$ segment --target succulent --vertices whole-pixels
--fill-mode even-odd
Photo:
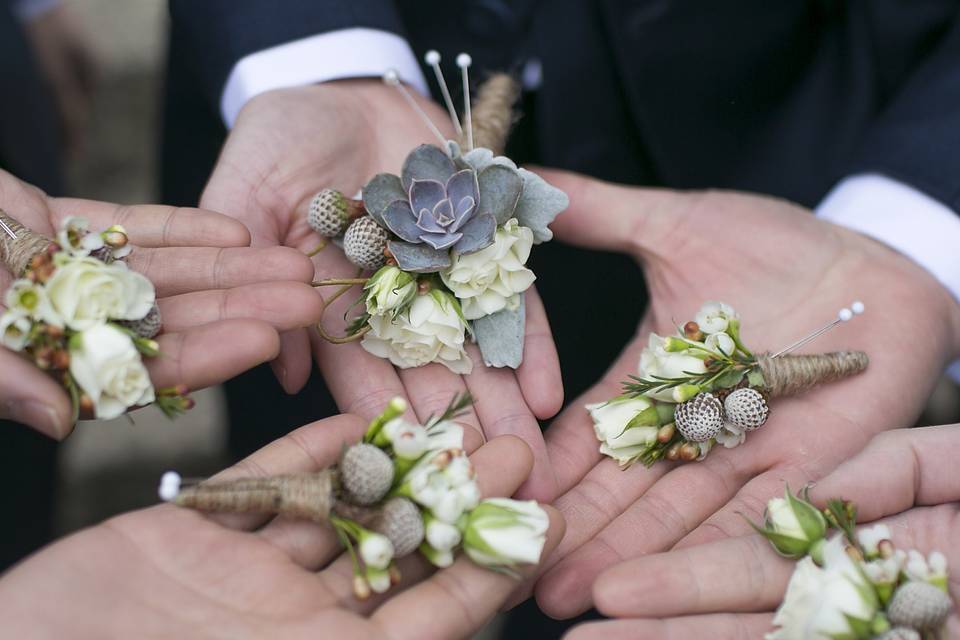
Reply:
[[[518,168],[508,159],[494,156],[489,150],[479,148],[463,156],[455,144],[450,144],[450,154],[433,145],[421,145],[409,154],[404,163],[401,176],[378,174],[363,188],[363,202],[370,216],[397,237],[389,242],[389,249],[402,270],[410,272],[435,272],[451,266],[450,250],[466,255],[484,249],[493,242],[496,228],[515,216],[521,225],[531,228],[537,243],[550,239],[552,235],[546,227],[567,204],[567,196],[534,174]]]

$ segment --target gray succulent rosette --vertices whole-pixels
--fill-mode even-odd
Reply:
[[[513,218],[532,231],[535,245],[553,238],[549,225],[568,205],[567,195],[534,173],[517,167],[514,161],[481,147],[463,154],[457,143],[449,142],[446,150],[427,144],[417,147],[406,157],[400,176],[380,173],[367,183],[362,192],[364,206],[372,218],[392,234],[388,247],[399,268],[412,273],[435,273],[451,266],[451,250],[466,256],[492,245],[498,227]],[[525,309],[522,296],[519,308],[505,310],[472,321],[471,327],[487,366],[517,368],[522,360]]]

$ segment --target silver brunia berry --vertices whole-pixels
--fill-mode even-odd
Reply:
[[[394,476],[394,466],[388,455],[376,446],[370,444],[358,443],[346,449],[340,461],[339,468],[340,480],[346,499],[353,504],[365,506],[376,504],[386,495],[392,484]]]
[[[726,420],[743,429],[749,431],[757,429],[765,423],[769,414],[769,408],[762,394],[753,388],[742,388],[735,390],[728,395],[724,402],[724,407],[726,415]]]
[[[389,233],[368,215],[357,219],[350,225],[345,234],[343,244],[343,249],[346,256],[352,263],[366,270],[375,271],[385,264],[385,252]]]
[[[348,220],[346,199],[341,192],[331,189],[323,189],[310,202],[307,221],[312,230],[325,237],[331,238],[339,235],[346,229]]]
[[[677,428],[686,440],[693,442],[705,442],[716,436],[722,428],[724,420],[723,407],[719,399],[710,393],[704,392],[699,394],[692,399],[677,406],[675,414],[675,423]]]
[[[925,582],[911,581],[899,587],[894,594],[888,606],[887,613],[889,621],[894,625],[909,627],[921,631],[933,631],[941,627],[946,620],[952,607],[952,603],[950,597],[938,587]]]

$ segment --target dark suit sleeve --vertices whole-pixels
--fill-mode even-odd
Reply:
[[[923,62],[918,65],[877,120],[865,133],[862,146],[849,173],[875,172],[887,175],[921,190],[960,212],[960,18],[956,18]]]
[[[366,27],[403,35],[402,23],[391,0],[169,0],[172,23],[172,46],[187,47],[195,64],[193,71],[197,74],[211,104],[218,104],[223,87],[233,66],[246,55],[282,44],[322,33],[353,27]]]

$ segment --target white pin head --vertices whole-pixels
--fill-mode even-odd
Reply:
[[[456,63],[458,67],[462,69],[470,67],[472,64],[472,58],[469,54],[465,53],[460,53],[456,59]]]
[[[439,52],[435,50],[430,50],[425,53],[424,60],[426,64],[432,66],[440,63],[441,59],[441,56]]]
[[[162,475],[158,493],[160,499],[166,502],[174,501],[179,493],[182,480],[180,475],[173,471],[168,471]]]
[[[388,85],[393,86],[398,86],[400,83],[399,75],[396,69],[389,69],[385,71],[382,77],[383,81]]]
[[[852,310],[848,308],[844,308],[839,311],[837,316],[840,321],[845,322],[849,321],[854,315]]]
[[[861,301],[857,300],[851,304],[850,308],[855,315],[859,315],[864,313],[865,309],[865,304]]]

